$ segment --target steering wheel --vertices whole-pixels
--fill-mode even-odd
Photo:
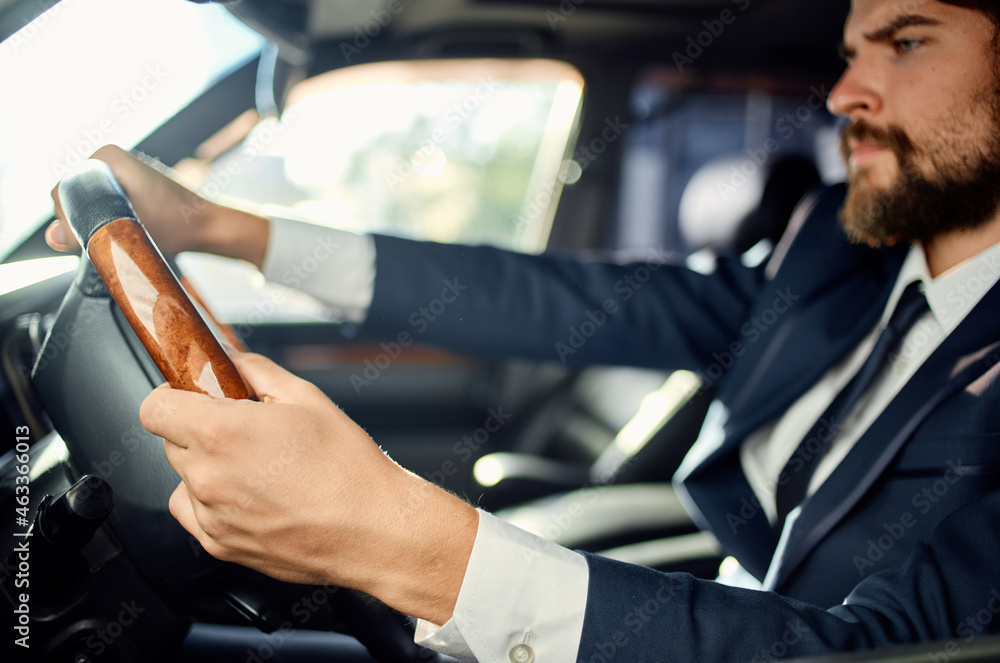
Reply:
[[[283,583],[246,568],[213,559],[168,513],[168,499],[180,479],[165,458],[162,442],[139,425],[138,410],[143,398],[165,378],[175,388],[201,392],[215,397],[241,399],[254,397],[227,354],[224,332],[214,331],[189,297],[138,220],[131,205],[106,163],[92,160],[60,184],[59,195],[68,223],[85,252],[78,275],[64,298],[32,372],[32,384],[68,451],[67,470],[74,480],[87,473],[99,475],[114,490],[114,506],[101,531],[85,549],[65,553],[84,577],[75,598],[56,600],[45,615],[54,632],[43,659],[60,661],[77,644],[105,644],[118,660],[155,660],[171,656],[162,643],[179,641],[192,621],[228,624],[251,624],[267,632],[283,629],[340,630],[356,636],[378,661],[427,661],[426,651],[414,645],[410,620],[366,595],[333,587],[314,587]],[[129,602],[159,616],[143,620],[133,614],[128,629],[118,620],[118,634],[106,644],[103,639]],[[160,625],[161,631],[144,646],[151,627]]]

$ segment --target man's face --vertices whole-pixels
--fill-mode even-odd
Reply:
[[[849,173],[849,193],[840,216],[853,238],[877,246],[900,242],[927,241],[939,234],[976,228],[993,218],[1000,206],[1000,94],[993,43],[994,26],[983,13],[931,0],[855,0],[845,28],[844,51],[849,66],[829,96],[829,109],[850,119],[841,140]]]

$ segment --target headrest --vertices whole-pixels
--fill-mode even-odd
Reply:
[[[811,159],[798,155],[767,159],[761,165],[745,153],[717,158],[705,164],[690,179],[681,198],[678,217],[679,230],[690,250],[711,249],[717,253],[742,253],[765,238],[776,244],[781,236],[796,205],[809,190],[820,183],[820,175]]]

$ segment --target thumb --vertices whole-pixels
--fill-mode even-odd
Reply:
[[[52,249],[62,252],[68,252],[80,247],[75,238],[68,229],[65,222],[57,219],[50,224],[45,233],[45,238],[46,242]]]
[[[45,235],[45,239],[49,246],[55,250],[63,252],[70,251],[79,247],[79,245],[71,231],[66,220],[58,195],[58,184],[51,192],[56,219],[47,229]]]

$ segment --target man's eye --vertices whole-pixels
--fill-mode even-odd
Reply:
[[[900,54],[911,52],[924,44],[923,40],[915,38],[903,38],[894,40],[893,45],[896,52]]]

